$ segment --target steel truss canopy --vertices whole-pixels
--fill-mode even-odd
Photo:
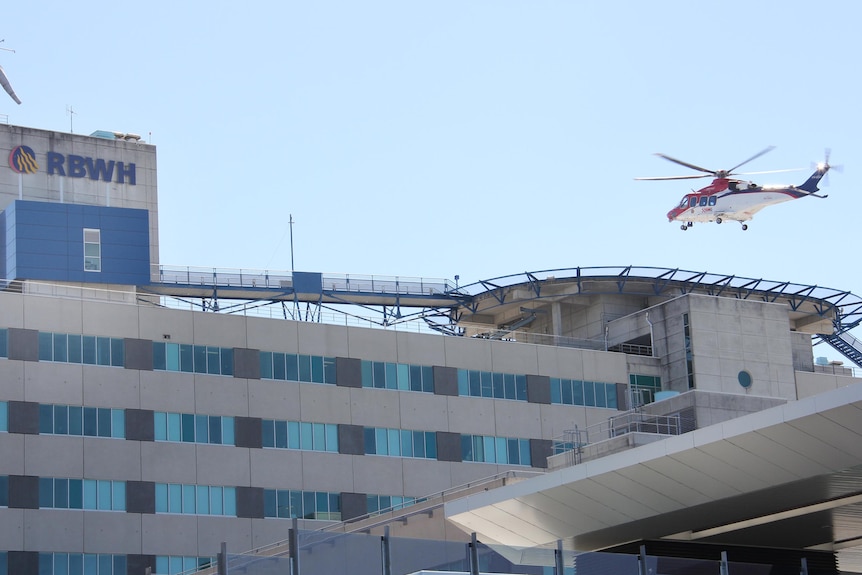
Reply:
[[[787,304],[793,317],[809,316],[813,319],[828,319],[833,327],[832,340],[820,337],[847,355],[834,337],[858,326],[862,320],[862,298],[847,291],[813,285],[670,268],[629,266],[560,268],[501,276],[461,286],[449,280],[421,278],[206,268],[158,266],[158,282],[139,287],[139,291],[198,302],[202,309],[227,313],[245,313],[249,308],[274,304],[305,304],[367,319],[369,314],[377,316],[379,325],[388,326],[414,321],[422,321],[432,328],[450,335],[464,335],[458,324],[471,315],[499,312],[507,308],[602,294],[625,294],[668,299],[691,293]],[[306,317],[319,321],[320,314],[311,312]]]

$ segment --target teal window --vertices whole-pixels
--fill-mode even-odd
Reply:
[[[531,466],[530,439],[496,437],[490,436],[469,435],[464,434],[460,437],[462,441],[462,461]]]
[[[185,573],[190,573],[210,567],[216,564],[215,558],[211,557],[195,557],[173,556],[156,556],[156,562],[154,575],[179,575]]]
[[[0,432],[8,432],[8,402],[0,402]]]
[[[261,351],[260,358],[261,378],[309,383],[317,383],[336,384],[336,363],[334,357],[315,356]]]
[[[8,575],[8,565],[7,552],[3,551],[0,554],[0,575]]]
[[[399,510],[416,504],[425,501],[425,498],[406,497],[400,496],[377,495],[367,494],[367,514],[374,515],[393,510]]]
[[[229,487],[183,484],[169,484],[157,483],[155,487],[156,501],[156,513],[192,514],[200,515],[236,516],[236,488]]]
[[[84,271],[93,272],[101,272],[101,252],[100,229],[83,228],[84,259]]]
[[[8,507],[8,493],[9,487],[8,476],[0,476],[0,507]]]
[[[550,378],[551,398],[551,404],[579,405],[617,409],[616,384],[557,378]]]
[[[127,575],[127,555],[88,554],[72,553],[39,553],[39,575]]]
[[[526,375],[510,374],[485,371],[457,369],[459,396],[467,396],[527,401],[527,394]]]
[[[340,493],[336,493],[290,490],[284,490],[264,489],[264,516],[268,518],[298,518],[318,520],[341,521],[341,498]]]
[[[125,482],[119,481],[83,479],[50,478],[43,477],[39,479],[39,507],[45,509],[77,509],[107,511],[126,511],[126,499]]]
[[[0,330],[0,357],[4,358],[8,358],[8,329],[4,328]]]
[[[184,414],[161,412],[154,412],[154,440],[159,441],[168,441],[192,443],[226,445],[235,445],[235,419],[230,416],[211,416],[196,414]]]
[[[387,428],[378,428],[366,427],[364,431],[365,453],[369,455],[384,455],[388,456],[433,459],[437,459],[436,432],[404,430]]]
[[[332,424],[271,420],[262,420],[262,444],[263,448],[297,449],[317,451],[338,452],[338,439],[337,424]]]
[[[39,332],[38,341],[39,361],[45,361],[118,367],[124,367],[124,340],[120,338],[115,338],[96,336],[87,336],[47,332]]]
[[[429,366],[424,366],[394,363],[363,360],[361,364],[361,373],[362,387],[370,388],[425,392],[434,393],[433,367]]]
[[[125,439],[125,412],[121,409],[99,408],[60,405],[40,404],[39,409],[39,434],[65,435],[112,438]]]
[[[629,378],[630,392],[632,395],[633,406],[637,406],[652,403],[655,399],[655,393],[662,390],[660,376],[654,376],[635,374],[630,374]]]
[[[233,348],[161,342],[153,342],[153,364],[154,370],[219,375],[233,375]]]
[[[694,389],[695,385],[693,362],[693,358],[691,336],[691,327],[689,321],[689,314],[685,313],[683,316],[684,338],[684,347],[686,355],[686,364],[688,387],[690,389]]]

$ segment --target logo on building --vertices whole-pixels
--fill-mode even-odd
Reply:
[[[113,160],[96,159],[72,154],[65,155],[55,152],[46,152],[45,157],[47,174],[75,178],[87,178],[94,181],[100,180],[107,182],[115,181],[120,184],[136,185],[136,165],[132,163],[117,162]],[[22,145],[16,147],[10,152],[9,165],[14,172],[21,174],[34,174],[40,169],[35,152],[28,146]]]
[[[29,146],[21,145],[12,149],[9,156],[9,165],[14,172],[21,174],[34,174],[39,168],[36,158],[35,152]]]

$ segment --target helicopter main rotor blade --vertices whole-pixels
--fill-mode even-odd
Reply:
[[[667,177],[636,177],[635,180],[650,180],[654,181],[661,180],[672,180],[693,179],[697,179],[709,177],[714,174],[697,175],[669,176]]]
[[[743,165],[752,161],[769,152],[775,148],[775,146],[770,146],[765,149],[744,161],[737,165],[727,171],[728,174],[732,173],[735,170]]]
[[[679,160],[661,153],[654,154],[667,160],[678,164],[698,171],[705,172],[709,174],[715,175],[716,172],[690,163]]]

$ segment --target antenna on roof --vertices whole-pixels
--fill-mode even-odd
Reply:
[[[76,114],[71,105],[67,105],[66,108],[66,112],[68,116],[69,114],[70,120],[70,133],[74,133],[73,126],[73,115]]]

